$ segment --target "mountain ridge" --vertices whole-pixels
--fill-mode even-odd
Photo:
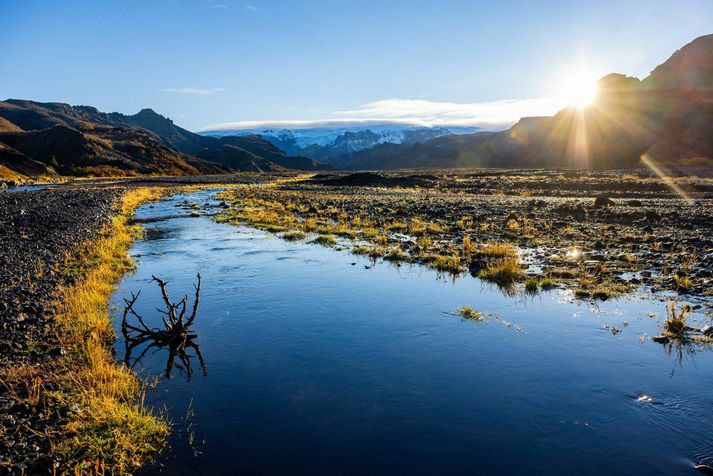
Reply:
[[[713,35],[706,35],[695,39],[677,51],[642,80],[617,73],[608,74],[599,80],[599,97],[595,106],[584,109],[566,108],[553,116],[522,119],[508,130],[495,133],[477,133],[466,138],[451,136],[429,140],[424,143],[389,147],[381,146],[357,152],[345,166],[353,170],[376,169],[472,167],[528,167],[621,168],[642,166],[645,160],[672,166],[713,165]]]
[[[4,175],[12,175],[6,169],[16,175],[25,176],[82,175],[101,176],[168,174],[173,175],[216,174],[243,171],[320,170],[329,168],[304,157],[291,157],[270,143],[256,136],[220,139],[201,136],[175,125],[172,121],[149,109],[143,109],[136,114],[104,113],[91,106],[73,106],[57,102],[43,103],[15,98],[0,102],[0,163],[4,168]]]

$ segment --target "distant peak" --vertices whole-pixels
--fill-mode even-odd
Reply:
[[[139,115],[153,115],[158,116],[160,115],[153,110],[154,109],[148,108],[143,108],[136,114]]]

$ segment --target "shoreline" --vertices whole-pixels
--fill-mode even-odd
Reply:
[[[0,196],[4,234],[0,261],[5,279],[2,285],[3,326],[0,353],[0,399],[4,409],[0,423],[4,456],[1,465],[11,472],[49,473],[110,467],[127,473],[147,462],[167,433],[167,426],[141,405],[142,384],[133,373],[127,371],[114,361],[108,342],[113,341],[113,333],[107,305],[115,284],[132,265],[127,253],[138,228],[129,224],[133,211],[139,204],[160,197],[162,190],[117,188],[38,191]],[[145,447],[129,448],[132,438],[145,440]]]

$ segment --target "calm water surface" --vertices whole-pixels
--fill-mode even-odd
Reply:
[[[191,292],[197,271],[204,275],[201,308],[195,324],[207,374],[194,356],[191,377],[175,367],[170,379],[163,377],[168,351],[148,352],[136,368],[161,379],[149,396],[150,404],[166,408],[176,425],[171,449],[162,462],[166,474],[327,475],[620,474],[694,474],[693,463],[713,463],[713,351],[684,355],[682,361],[643,336],[657,333],[666,306],[660,301],[635,299],[605,302],[598,306],[572,301],[565,292],[547,292],[535,297],[509,297],[471,277],[453,281],[425,268],[371,263],[348,253],[300,242],[291,243],[254,229],[215,223],[209,216],[188,217],[192,210],[178,207],[186,199],[208,207],[212,192],[202,192],[139,208],[136,216],[146,222],[147,236],[131,249],[138,262],[138,271],[124,279],[114,297],[116,307],[132,291],[143,291],[136,308],[157,325],[160,294],[150,278],[153,273],[166,280],[175,297]],[[451,313],[466,304],[491,315],[487,322],[464,321]],[[117,358],[124,359],[124,342],[116,343]],[[618,335],[603,326],[620,327]]]

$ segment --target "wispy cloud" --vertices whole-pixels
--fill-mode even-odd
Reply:
[[[186,87],[181,88],[166,88],[158,89],[158,92],[169,93],[185,94],[194,95],[207,95],[226,91],[228,89],[222,88],[204,88]]]
[[[460,103],[396,98],[370,102],[354,109],[335,111],[332,118],[316,120],[290,120],[242,121],[209,125],[202,130],[279,129],[298,129],[322,127],[348,127],[371,126],[382,124],[408,124],[426,126],[472,126],[495,130],[509,127],[523,117],[552,115],[565,106],[558,99],[550,98],[514,99],[472,103]]]
[[[367,118],[371,120],[381,119],[385,120],[411,122],[426,125],[504,126],[512,124],[522,117],[548,115],[553,114],[562,107],[557,100],[550,98],[516,99],[471,103],[438,102],[434,101],[396,98],[372,102],[351,110],[337,111],[335,115],[353,118]]]
[[[259,11],[259,7],[256,6],[251,4],[249,4],[245,6],[245,9],[246,11],[254,13]]]
[[[228,7],[227,5],[223,4],[213,4],[212,3],[211,8],[218,9],[227,9]]]

